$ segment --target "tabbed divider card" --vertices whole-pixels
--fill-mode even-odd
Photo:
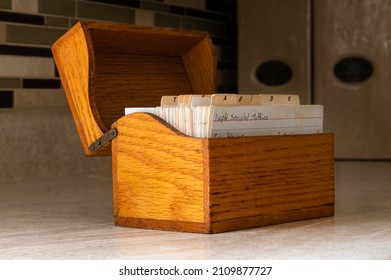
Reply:
[[[323,106],[319,105],[300,105],[300,101],[298,95],[271,94],[254,95],[222,94],[214,94],[212,95],[193,95],[163,96],[161,102],[161,106],[154,108],[126,108],[125,113],[143,112],[155,114],[183,133],[190,136],[201,138],[216,138],[273,135],[310,134],[323,132]]]

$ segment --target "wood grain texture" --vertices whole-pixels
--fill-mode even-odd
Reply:
[[[150,229],[155,229],[173,231],[187,232],[196,233],[209,233],[209,224],[204,222],[203,223],[189,222],[173,220],[150,219],[142,218],[117,217],[114,217],[115,223],[116,226],[137,228]]]
[[[90,106],[89,97],[89,81],[91,57],[85,31],[82,24],[78,23],[60,38],[55,43],[52,47],[52,51],[70,108],[85,152],[89,156],[94,155],[88,150],[89,145],[102,135],[102,131],[94,119],[93,113]],[[100,151],[98,155],[109,155],[111,151],[107,148]]]
[[[113,183],[114,213],[117,225],[137,227],[209,233],[214,233],[330,216],[334,215],[334,179],[333,134],[326,134],[207,139],[194,138],[185,136],[158,118],[148,114],[138,113],[123,117],[114,124],[120,134],[113,142]]]
[[[210,214],[211,232],[217,232],[309,219],[334,215],[334,151],[332,134],[315,134],[312,135],[272,136],[250,137],[223,139],[206,139],[209,155],[209,184]]]
[[[150,107],[159,106],[162,95],[174,95],[178,93],[194,93],[180,57],[153,56],[125,54],[118,60],[118,55],[106,54],[101,54],[96,54],[97,64],[95,74],[95,84],[94,88],[95,108],[101,118],[104,129],[110,128],[113,123],[124,115],[124,107]]]
[[[119,225],[145,225],[149,228],[173,229],[173,224],[184,223],[181,227],[174,227],[186,231],[194,231],[195,224],[203,224],[205,215],[203,184],[203,173],[202,140],[184,136],[173,129],[165,126],[156,116],[140,113],[125,116],[112,125],[118,130],[118,136],[112,141],[113,171],[113,185],[114,215],[117,219]],[[132,218],[142,219],[140,221],[131,223]],[[118,218],[129,218],[128,220]],[[171,224],[166,222],[171,220]]]
[[[117,225],[183,231],[212,233],[334,215],[334,157],[333,136],[329,134],[211,139],[201,139],[185,136],[158,118],[151,115],[140,113],[122,117],[125,107],[146,107],[158,105],[162,95],[175,94],[197,94],[214,93],[216,81],[216,63],[210,37],[205,33],[117,24],[83,22],[76,25],[54,44],[52,48],[67,97],[86,155],[109,155],[110,144],[93,154],[88,149],[89,145],[104,133],[112,124],[118,131],[118,136],[112,142],[113,176],[113,209]]]
[[[193,89],[194,94],[214,94],[216,91],[215,84],[216,86],[217,65],[217,61],[214,57],[214,50],[213,45],[209,37],[205,37],[205,39],[201,41],[196,45],[192,48],[187,51],[182,57],[184,66],[189,77],[189,80]]]
[[[81,22],[76,25],[54,44],[53,49],[57,66],[75,119],[86,155],[110,155],[110,145],[106,145],[103,150],[93,153],[88,150],[89,145],[109,129],[114,122],[124,115],[124,107],[151,107],[159,105],[161,96],[165,95],[214,93],[216,81],[216,61],[213,46],[207,33],[155,27],[145,27],[125,24],[94,22]]]

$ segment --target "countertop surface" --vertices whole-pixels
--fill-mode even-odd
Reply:
[[[391,162],[358,162],[341,161],[336,163],[336,215],[332,217],[224,233],[209,235],[114,227],[112,212],[111,174],[78,175],[67,177],[33,180],[29,182],[16,182],[0,183],[0,259],[188,259],[351,259],[391,259]]]

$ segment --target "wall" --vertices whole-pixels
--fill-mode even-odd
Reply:
[[[116,22],[207,31],[211,35],[215,48],[218,61],[218,92],[236,92],[236,53],[237,49],[236,28],[236,0],[108,0],[0,0],[0,174],[0,181],[69,174],[91,172],[110,169],[110,159],[102,159],[84,158],[83,154],[61,85],[50,49],[51,44],[75,23],[79,20],[91,20]]]

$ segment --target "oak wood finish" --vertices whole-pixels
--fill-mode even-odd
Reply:
[[[113,193],[114,213],[117,225],[140,226],[150,228],[178,229],[184,231],[204,231],[206,212],[203,173],[202,140],[184,136],[172,128],[168,128],[163,121],[151,115],[141,113],[128,115],[120,119],[112,126],[118,129],[118,136],[112,142]]]
[[[89,156],[110,155],[110,149],[109,145],[97,152],[90,152],[87,147],[111,127],[114,122],[124,115],[124,107],[149,107],[159,105],[161,96],[177,94],[209,94],[215,92],[216,76],[216,61],[213,47],[208,33],[153,27],[147,27],[123,24],[95,22],[79,22],[54,44],[52,49],[62,82],[75,120],[85,153]]]
[[[334,175],[333,134],[315,134],[313,135],[270,136],[223,139],[204,139],[208,144],[209,191],[211,232],[219,232],[257,226],[268,225],[329,216],[334,215]]]
[[[292,136],[269,136],[234,138],[204,139],[185,136],[158,118],[147,114],[139,113],[123,117],[114,124],[120,134],[113,141],[113,161],[114,213],[116,225],[137,227],[209,233],[213,233],[330,216],[334,215],[334,177],[333,134],[296,135]]]
[[[211,41],[206,33],[119,24],[79,22],[53,45],[52,50],[85,153],[89,156],[112,155],[113,193],[113,210],[116,225],[122,226],[206,233],[214,233],[279,223],[331,216],[334,212],[334,180],[333,135],[329,134],[210,139],[195,138],[183,135],[158,117],[142,113],[123,116],[125,107],[148,107],[158,105],[162,95],[175,94],[206,94],[215,92],[216,76],[216,62]],[[87,147],[111,127],[118,129],[118,135],[110,144],[94,154]]]
[[[89,145],[102,135],[103,133],[93,116],[92,108],[90,107],[89,92],[90,71],[92,60],[92,53],[90,40],[88,39],[82,24],[78,23],[61,37],[55,43],[52,47],[53,54],[64,89],[84,150],[87,155],[92,155],[88,149]],[[110,155],[110,147],[100,150],[99,155]]]

